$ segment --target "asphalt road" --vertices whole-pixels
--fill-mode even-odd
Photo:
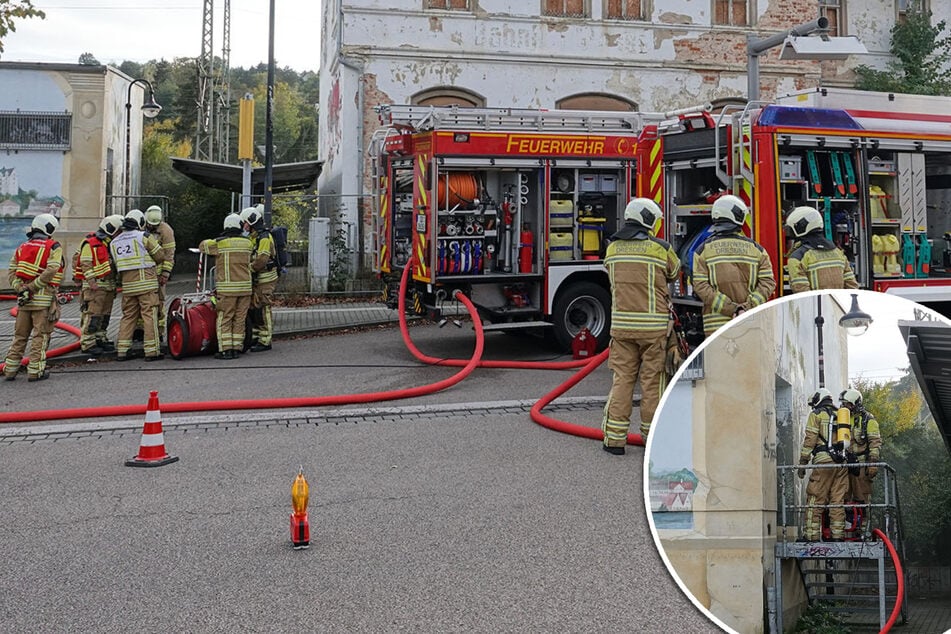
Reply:
[[[523,631],[538,632],[719,631],[680,593],[656,553],[643,510],[642,449],[631,447],[623,458],[603,453],[597,442],[551,431],[533,423],[526,412],[530,403],[571,376],[569,372],[479,369],[452,389],[410,400],[314,409],[163,416],[166,448],[181,461],[151,470],[123,466],[139,447],[140,427],[115,418],[0,426],[0,630],[7,632],[96,631],[414,632]],[[56,366],[50,381],[0,383],[4,411],[132,403],[158,389],[161,402],[339,394],[399,389],[441,380],[456,370],[423,366],[411,359],[396,330],[388,329],[277,342],[273,351],[230,362],[201,358],[147,364],[141,361]],[[558,418],[596,426],[607,387],[607,369],[601,367],[548,412]],[[311,549],[294,552],[289,541],[290,484],[301,465],[310,483]],[[471,332],[425,326],[414,329],[414,340],[427,354],[457,356],[471,352]],[[528,359],[553,356],[533,342],[493,334],[486,356]]]

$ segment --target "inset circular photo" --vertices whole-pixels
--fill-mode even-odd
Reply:
[[[702,611],[726,631],[747,634],[793,632],[858,633],[886,631],[902,623],[901,632],[943,632],[951,628],[951,519],[951,325],[943,316],[907,299],[877,292],[836,290],[802,293],[768,303],[733,320],[707,338],[676,373],[657,410],[647,443],[644,480],[649,522],[659,553],[680,587]]]

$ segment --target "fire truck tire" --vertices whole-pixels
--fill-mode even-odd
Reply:
[[[553,307],[552,318],[553,327],[551,334],[557,347],[564,352],[571,352],[573,338],[583,327],[587,327],[597,341],[597,350],[602,350],[608,345],[610,337],[610,294],[608,290],[597,284],[590,282],[576,282],[566,287],[557,297]]]

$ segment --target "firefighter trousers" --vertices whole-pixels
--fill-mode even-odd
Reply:
[[[849,474],[849,479],[850,499],[865,504],[869,503],[871,499],[872,485],[872,479],[867,476],[867,467],[859,467],[858,475]]]
[[[822,523],[822,514],[825,509],[826,505],[839,505],[828,508],[831,535],[832,539],[840,539],[844,537],[845,521],[845,510],[843,506],[849,485],[848,469],[844,467],[812,469],[806,492],[806,511],[804,531],[804,537],[810,541],[818,541],[821,535]]]
[[[228,296],[219,296],[216,305],[217,316],[216,321],[216,329],[219,351],[224,352],[230,350],[242,351],[246,332],[245,325],[247,314],[251,301],[251,295],[244,295],[236,296],[230,295]]]
[[[625,446],[627,438],[633,406],[633,397],[635,385],[639,379],[641,390],[640,421],[640,434],[646,438],[653,416],[666,385],[665,356],[666,331],[653,334],[639,335],[635,338],[612,338],[610,345],[609,364],[613,374],[612,386],[605,408],[602,424],[605,446]]]
[[[143,349],[146,357],[159,356],[158,309],[158,294],[155,290],[141,294],[130,296],[123,292],[122,297],[122,315],[120,323],[116,351],[118,358],[125,358],[128,354],[133,342],[133,334],[140,319],[143,331]]]
[[[272,340],[273,334],[272,297],[277,284],[276,281],[255,285],[252,296],[251,308],[260,312],[257,318],[253,320],[253,324],[252,332],[253,338],[259,345],[270,345]]]
[[[81,334],[80,342],[82,351],[87,351],[95,346],[109,341],[107,328],[111,315],[116,294],[115,290],[106,290],[100,289],[94,290],[87,287],[82,291]]]
[[[20,364],[26,351],[28,341],[30,345],[29,362],[27,368],[29,377],[37,377],[43,374],[46,369],[46,353],[49,346],[51,335],[59,316],[59,308],[54,297],[53,306],[30,309],[19,307],[15,320],[14,327],[13,340],[5,358],[4,375],[8,377],[15,376],[19,370]]]

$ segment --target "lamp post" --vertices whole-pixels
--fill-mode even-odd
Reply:
[[[124,189],[124,195],[127,202],[130,195],[131,179],[131,112],[132,108],[131,95],[133,86],[137,84],[142,84],[148,88],[147,99],[142,105],[141,110],[144,116],[148,118],[155,118],[163,108],[155,101],[154,90],[150,82],[146,79],[138,78],[129,83],[127,94],[127,101],[125,105],[126,113],[125,156]]]

